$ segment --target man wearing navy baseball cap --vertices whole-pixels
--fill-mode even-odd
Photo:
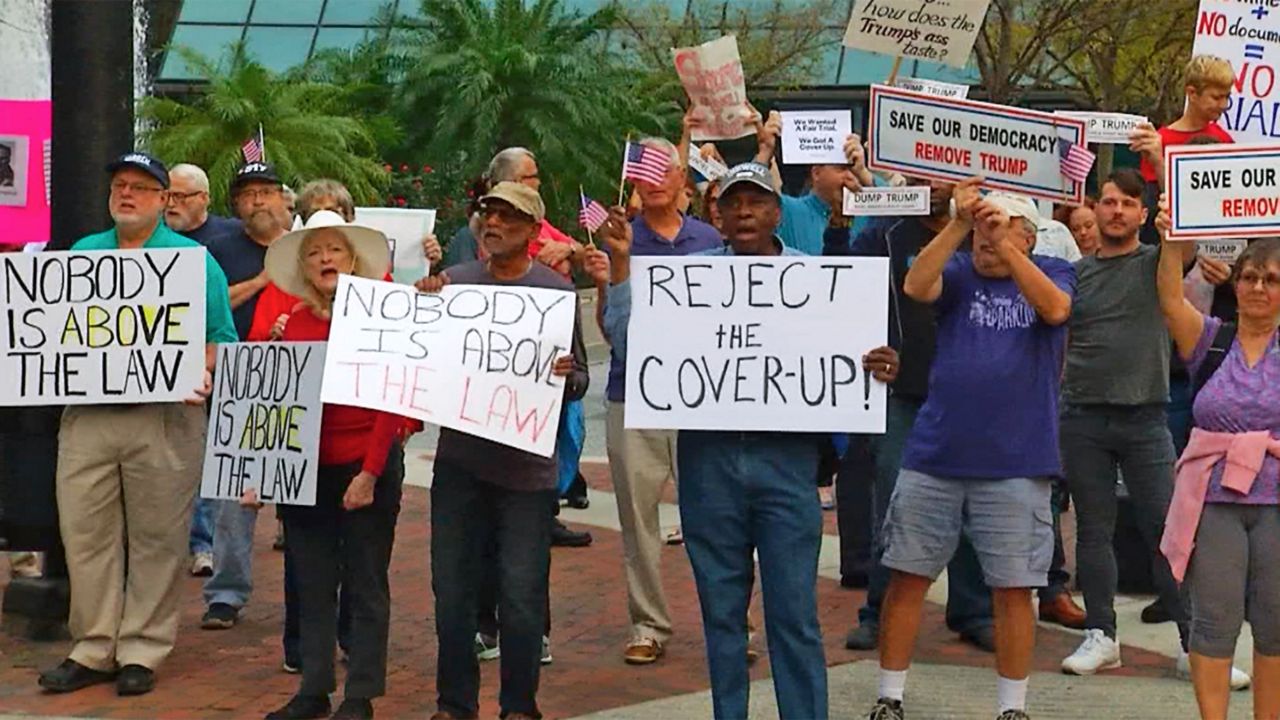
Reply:
[[[39,685],[52,693],[70,692],[115,679],[118,695],[140,695],[154,688],[154,671],[173,649],[179,622],[179,580],[185,566],[189,525],[203,457],[206,416],[202,405],[209,392],[210,376],[206,374],[204,388],[193,388],[190,402],[68,406],[62,415],[56,485],[61,530],[71,585],[69,628],[75,644],[67,660],[40,675]],[[130,152],[106,166],[111,175],[109,208],[114,227],[78,240],[71,251],[143,250],[202,247],[160,222],[168,199],[168,173],[163,163],[144,153]],[[206,253],[206,344],[236,341],[225,276]],[[211,369],[213,353],[205,352]]]

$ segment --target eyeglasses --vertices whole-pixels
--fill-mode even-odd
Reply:
[[[1250,270],[1245,270],[1240,273],[1236,280],[1236,284],[1248,287],[1255,287],[1258,283],[1262,283],[1267,291],[1275,292],[1280,290],[1280,276],[1270,273],[1260,273]]]
[[[241,199],[256,200],[260,198],[265,199],[270,198],[281,193],[281,189],[278,185],[264,188],[252,188],[241,190],[237,195],[237,199]]]
[[[196,196],[201,195],[205,191],[197,191],[182,193],[174,191],[170,191],[169,196],[169,201],[178,204],[184,203]]]
[[[165,188],[147,185],[139,183],[131,183],[123,181],[115,181],[110,184],[110,189],[112,193],[123,193],[126,189],[135,194],[142,194],[150,192],[164,192]]]

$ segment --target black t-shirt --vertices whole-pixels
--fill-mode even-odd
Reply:
[[[210,253],[218,263],[227,277],[229,285],[234,285],[254,278],[263,271],[267,248],[250,238],[241,228],[236,232],[226,234],[215,237],[207,247]],[[260,292],[232,311],[234,323],[239,337],[243,340],[247,338],[252,322],[257,302]]]
[[[207,247],[219,237],[226,235],[242,232],[242,225],[239,220],[208,214],[205,223],[196,228],[179,233]]]

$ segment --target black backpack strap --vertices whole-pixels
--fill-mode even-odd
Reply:
[[[1235,324],[1224,322],[1219,327],[1215,334],[1212,343],[1204,360],[1198,369],[1192,383],[1192,395],[1193,399],[1218,369],[1225,359],[1235,338],[1237,328]]]

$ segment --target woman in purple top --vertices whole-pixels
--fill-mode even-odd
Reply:
[[[1183,296],[1182,254],[1166,238],[1157,275],[1160,305],[1174,343],[1191,376],[1204,382],[1193,402],[1193,432],[1178,465],[1177,483],[1162,548],[1174,568],[1184,564],[1192,612],[1190,659],[1192,679],[1202,718],[1227,718],[1232,658],[1243,619],[1250,621],[1254,638],[1255,717],[1280,718],[1280,481],[1280,348],[1275,337],[1280,319],[1280,238],[1253,242],[1237,261],[1230,280],[1238,304],[1233,337],[1218,334],[1224,321],[1200,313]],[[1156,224],[1164,236],[1169,228],[1168,206],[1163,205]],[[1219,365],[1205,381],[1202,368],[1210,357]],[[1191,548],[1189,561],[1178,550]]]

